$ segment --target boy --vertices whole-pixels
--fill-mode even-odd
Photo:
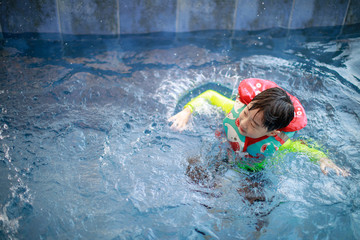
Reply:
[[[321,170],[325,175],[328,173],[327,168],[331,168],[335,170],[338,176],[340,174],[347,177],[348,173],[334,164],[325,154],[318,150],[310,148],[298,141],[291,141],[290,138],[299,130],[306,126],[307,120],[304,109],[297,98],[289,94],[273,82],[266,80],[253,78],[243,80],[239,85],[239,93],[235,102],[216,92],[211,90],[206,91],[186,104],[183,110],[169,119],[173,123],[171,128],[182,131],[185,127],[193,111],[202,104],[203,100],[207,100],[212,104],[221,107],[227,115],[224,120],[223,124],[228,141],[235,152],[244,152],[249,153],[247,157],[243,158],[240,167],[254,171],[257,171],[263,168],[264,158],[273,155],[277,150],[281,150],[302,152],[306,154],[314,161],[319,161]]]

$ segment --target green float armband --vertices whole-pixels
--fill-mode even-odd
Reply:
[[[323,158],[328,158],[326,154],[321,151],[310,147],[300,141],[291,141],[289,138],[279,149],[279,151],[283,152],[300,152],[305,154],[309,157],[311,161],[316,162],[320,159]]]
[[[203,105],[204,101],[206,101],[213,105],[220,107],[225,113],[229,113],[234,105],[234,101],[213,90],[207,90],[198,96],[194,98],[184,106],[184,108],[189,107],[190,111],[192,112],[197,108],[202,105]]]

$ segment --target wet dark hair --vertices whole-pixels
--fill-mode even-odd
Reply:
[[[253,110],[258,109],[258,112],[263,110],[263,125],[269,131],[277,130],[288,126],[294,117],[294,107],[290,98],[288,94],[283,89],[275,87],[277,88],[271,88],[264,91],[255,96],[251,102],[251,108],[248,110]]]

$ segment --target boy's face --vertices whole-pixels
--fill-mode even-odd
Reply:
[[[250,109],[252,104],[251,103],[240,113],[239,118],[239,124],[238,128],[241,134],[247,137],[254,138],[259,138],[265,136],[265,135],[269,136],[273,136],[279,131],[273,131],[269,132],[266,127],[263,126],[263,113],[262,111],[258,111],[258,109],[248,110]]]

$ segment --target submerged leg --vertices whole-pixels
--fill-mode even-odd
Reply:
[[[246,200],[251,204],[252,204],[255,202],[266,201],[266,197],[265,196],[263,187],[262,182],[252,182],[254,181],[249,178],[246,178],[246,180],[247,184],[243,184],[246,185],[238,189],[237,190],[240,195],[243,195]]]
[[[200,157],[192,157],[188,158],[188,163],[189,163],[186,170],[186,175],[189,177],[190,181],[201,186],[202,187],[209,188],[213,188],[217,187],[214,176],[208,168],[208,167],[201,164]]]

